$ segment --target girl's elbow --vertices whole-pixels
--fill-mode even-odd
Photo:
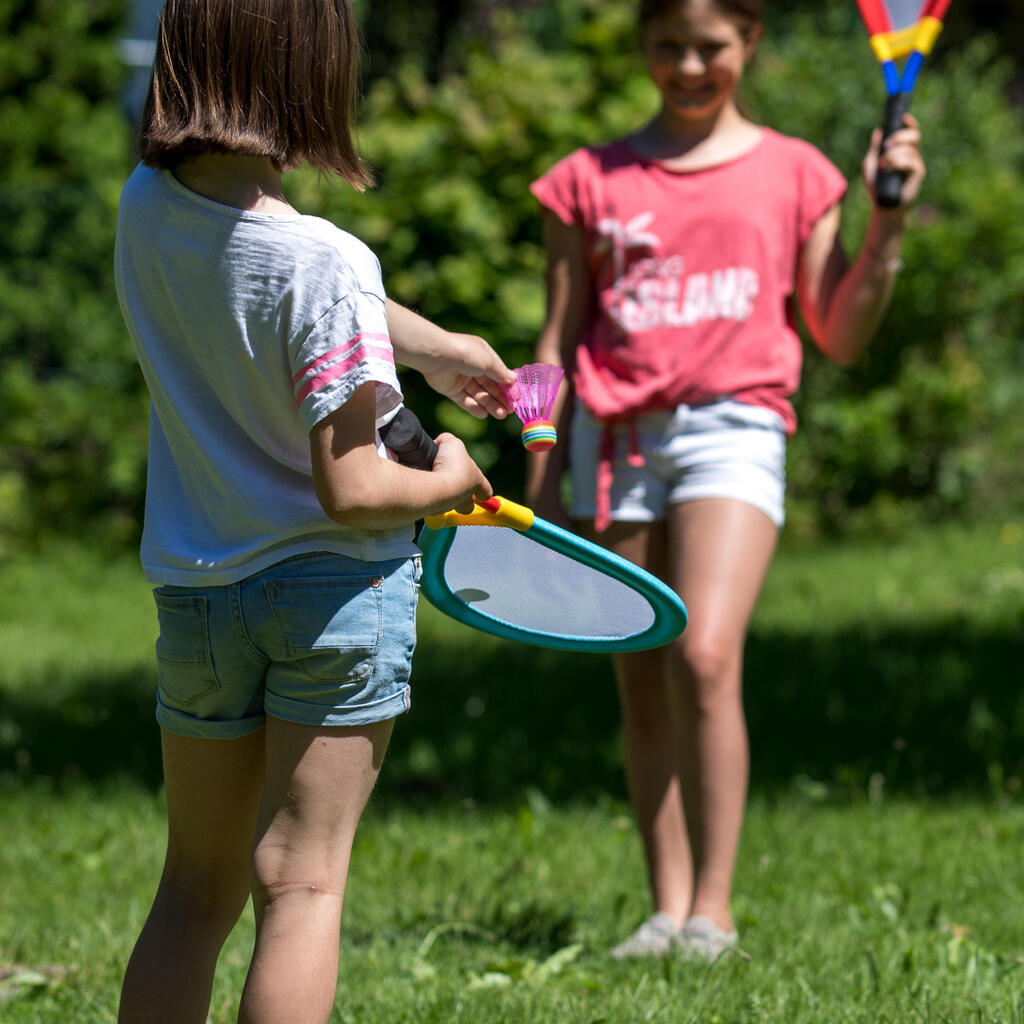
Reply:
[[[847,339],[826,335],[818,341],[818,345],[824,354],[832,361],[842,367],[850,367],[857,361],[863,349],[863,345],[851,342]]]
[[[327,504],[321,503],[321,506],[330,520],[339,525],[351,528],[358,528],[362,526],[363,520],[360,514],[359,510],[340,506],[335,504]]]
[[[346,503],[336,500],[335,496],[331,495],[322,495],[318,494],[319,503],[324,513],[334,522],[344,526],[352,525],[348,521],[352,510]]]
[[[851,366],[856,360],[862,347],[833,321],[822,318],[808,323],[811,336],[817,346],[827,358],[843,367]]]
[[[374,519],[378,510],[375,496],[368,490],[347,486],[343,488],[333,487],[328,483],[320,482],[316,488],[316,495],[323,511],[331,520],[341,525],[354,528],[361,528]]]

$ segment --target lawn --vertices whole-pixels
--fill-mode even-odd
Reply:
[[[770,575],[748,645],[747,702],[754,762],[752,796],[738,867],[735,904],[743,951],[708,969],[670,962],[618,964],[604,954],[648,912],[640,853],[623,796],[614,691],[605,659],[517,647],[469,632],[424,607],[412,712],[400,722],[377,790],[357,838],[342,936],[343,953],[336,1020],[348,1022],[719,1022],[964,1022],[1024,1024],[1024,692],[1024,542],[1015,523],[926,531],[894,541],[784,547]],[[0,564],[0,1020],[11,1023],[113,1021],[121,971],[148,904],[162,855],[163,827],[156,728],[152,718],[152,604],[133,558],[105,561],[80,548],[66,547]],[[253,928],[247,915],[225,947],[210,1019],[232,1022]]]

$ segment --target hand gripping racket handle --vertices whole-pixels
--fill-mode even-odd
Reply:
[[[437,446],[410,409],[403,407],[390,422],[380,429],[381,438],[387,447],[394,453],[401,464],[430,471],[438,450]],[[508,526],[521,531],[528,529],[534,519],[533,511],[501,497],[495,496],[483,501],[477,501],[474,513],[465,515],[452,511],[439,515],[426,517],[427,525],[437,529],[466,522]]]
[[[417,469],[430,470],[436,457],[438,447],[412,411],[403,406],[390,422],[380,429],[380,435],[383,442],[396,456],[400,463]],[[534,514],[531,510],[500,497],[496,496],[476,503],[479,515],[489,522],[525,531],[532,523]],[[454,524],[472,518],[452,511],[439,516],[427,517],[428,526],[432,518],[436,527]]]
[[[902,188],[906,176],[902,172],[880,169],[876,175],[875,187],[876,201],[880,207],[891,209],[900,206],[902,198]],[[882,137],[880,146],[884,146],[886,140],[895,132],[904,127],[904,116],[909,108],[910,94],[902,91],[888,97],[886,105]]]
[[[417,416],[408,408],[402,407],[393,419],[379,430],[383,442],[395,455],[398,461],[403,465],[430,471],[438,450],[431,436],[423,429]]]

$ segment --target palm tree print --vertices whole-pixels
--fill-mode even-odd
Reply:
[[[616,280],[620,279],[625,273],[627,251],[636,248],[645,248],[656,251],[660,244],[660,237],[645,230],[654,219],[654,212],[647,211],[636,215],[624,224],[613,218],[605,218],[597,222],[598,242],[595,250],[599,253],[611,250],[614,276]]]

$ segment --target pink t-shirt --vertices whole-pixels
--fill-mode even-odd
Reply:
[[[596,305],[578,348],[573,382],[576,393],[595,416],[607,420],[623,419],[645,411],[708,403],[724,396],[777,411],[791,433],[797,422],[789,399],[799,384],[802,350],[794,325],[794,291],[799,252],[818,219],[845,194],[846,182],[839,170],[811,144],[765,129],[755,148],[726,164],[691,172],[673,171],[636,153],[626,140],[579,149],[559,162],[530,187],[541,204],[567,224],[580,227],[586,235]]]

